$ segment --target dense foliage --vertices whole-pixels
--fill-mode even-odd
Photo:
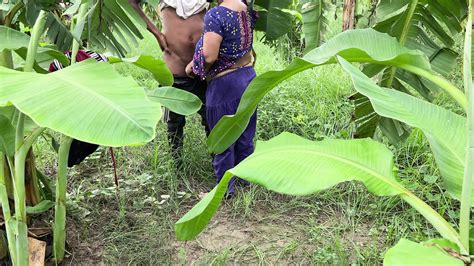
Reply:
[[[135,37],[141,38],[141,34],[132,19],[135,13],[126,1],[76,1],[65,7],[63,2],[49,1],[14,1],[2,5],[3,24],[0,28],[2,58],[0,70],[2,81],[0,92],[0,119],[2,127],[0,154],[0,192],[11,260],[14,265],[28,265],[28,224],[27,213],[32,214],[43,212],[54,206],[55,210],[53,252],[54,260],[58,263],[63,260],[65,251],[66,194],[67,182],[66,178],[68,154],[73,138],[90,143],[113,147],[144,144],[154,139],[156,126],[161,116],[161,104],[179,113],[188,114],[196,112],[201,106],[199,99],[194,95],[166,87],[146,92],[131,78],[118,74],[111,64],[123,62],[132,64],[150,71],[161,86],[170,86],[173,82],[173,77],[163,61],[149,56],[140,56],[133,58],[109,57],[109,64],[88,60],[74,65],[76,54],[83,43],[112,51],[123,56],[127,42],[120,42],[114,37],[126,33],[129,39],[136,42]],[[55,183],[55,195],[49,181],[38,179],[34,165],[26,166],[27,157],[32,158],[31,147],[46,129],[57,132],[61,137],[58,153],[57,177]],[[41,66],[42,62],[51,62],[56,57],[66,68],[50,74]],[[31,36],[18,31],[20,24],[31,25]],[[47,38],[57,46],[41,46],[40,41],[46,31]],[[12,51],[25,59],[22,65],[13,64]],[[72,50],[71,63],[62,52],[66,50]],[[10,208],[10,196],[14,202],[14,213]]]
[[[459,232],[432,208],[399,183],[391,158],[391,152],[373,140],[328,140],[313,142],[285,133],[267,142],[259,144],[255,153],[236,167],[230,170],[216,188],[212,191],[187,214],[176,223],[176,232],[179,239],[186,240],[195,238],[205,227],[214,214],[225,193],[228,183],[233,176],[258,184],[276,192],[293,195],[307,195],[330,187],[343,181],[356,180],[363,182],[369,191],[379,196],[399,196],[424,216],[443,238],[418,244],[404,239],[386,253],[384,263],[388,265],[425,264],[463,265],[470,262],[470,211],[472,203],[473,158],[472,76],[471,70],[472,14],[467,12],[467,21],[461,22],[466,15],[465,4],[431,1],[427,3],[407,0],[386,14],[397,13],[390,21],[375,26],[373,30],[353,30],[340,34],[293,63],[284,70],[268,72],[256,78],[246,91],[235,115],[224,117],[210,135],[208,142],[210,151],[221,152],[234,142],[246,126],[259,101],[279,83],[301,71],[323,65],[337,63],[351,76],[356,90],[369,101],[372,110],[382,117],[394,119],[392,123],[404,123],[421,129],[428,140],[443,178],[443,185],[452,196],[461,201]],[[427,50],[414,50],[419,44],[406,47],[410,31],[414,42],[420,40],[419,26],[431,27],[439,20],[421,21],[422,17],[415,18],[427,8],[431,8],[435,14],[446,13],[439,19],[446,19],[451,16],[451,32],[460,32],[458,26],[465,25],[464,61],[464,92],[437,73],[439,69],[433,56],[427,57]],[[443,90],[465,109],[467,116],[462,116],[411,95],[406,89],[399,91],[381,87],[366,75],[373,76],[387,68],[379,84],[390,88],[399,69],[423,84],[429,83],[431,88],[435,86]],[[452,45],[451,37],[442,31],[437,31],[438,36],[447,45]],[[364,73],[349,62],[367,63]],[[381,0],[378,5],[379,12],[393,6]],[[436,55],[443,57],[446,48],[438,48]],[[454,59],[450,57],[442,63],[453,63]],[[401,132],[400,127],[394,126],[395,133]],[[390,33],[394,38],[379,31]],[[392,23],[399,18],[401,22]]]
[[[285,69],[270,71],[258,76],[248,87],[235,114],[224,117],[212,131],[207,143],[210,153],[221,153],[238,138],[263,99],[280,84],[301,72],[327,65],[336,65],[349,75],[357,93],[350,97],[354,102],[355,139],[328,139],[312,141],[292,133],[283,132],[270,140],[258,142],[255,153],[226,174],[219,184],[174,225],[178,240],[191,240],[201,233],[215,214],[231,179],[236,176],[279,193],[297,196],[315,194],[345,181],[359,181],[375,196],[398,197],[416,210],[441,236],[419,243],[403,238],[385,254],[384,263],[388,265],[425,264],[464,265],[472,263],[471,208],[473,204],[474,152],[474,95],[472,79],[472,1],[416,0],[391,1],[385,0],[356,1],[352,24],[358,28],[335,34],[329,31],[327,23],[333,17],[346,20],[340,13],[351,1],[303,0],[254,0],[249,6],[259,11],[260,17],[257,27],[266,43],[286,52],[285,58],[294,59]],[[110,147],[143,145],[155,139],[162,105],[177,113],[188,115],[195,113],[202,105],[195,95],[171,88],[173,77],[163,61],[147,54],[125,59],[126,53],[144,37],[140,29],[145,25],[126,0],[27,1],[12,0],[2,2],[0,10],[0,198],[11,263],[15,265],[27,265],[29,217],[54,209],[52,260],[59,264],[65,257],[67,166],[67,159],[73,139]],[[373,138],[380,131],[392,143],[403,142],[409,135],[412,128],[420,129],[428,143],[442,180],[439,184],[452,198],[460,225],[455,225],[411,190],[409,184],[401,181],[391,150]],[[32,147],[42,137],[51,141],[57,153],[56,179],[49,178],[37,169]],[[161,87],[145,91],[133,78],[119,74],[113,65],[123,63],[146,70]],[[87,47],[109,53],[107,64],[90,60],[75,64],[75,53]],[[449,80],[455,65],[462,57],[463,66],[464,89]],[[431,102],[439,94],[445,95],[456,107],[456,111]],[[48,73],[47,67],[54,58],[67,67],[54,73]],[[455,51],[456,40],[464,37],[464,56]],[[147,0],[148,7],[157,7],[158,1]],[[72,50],[72,62],[63,53]]]

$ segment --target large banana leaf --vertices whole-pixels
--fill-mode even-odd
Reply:
[[[127,0],[110,0],[104,1],[94,0],[94,2],[100,2],[94,10],[87,18],[86,30],[84,32],[82,38],[84,39],[88,39],[89,42],[121,56],[124,57],[129,49],[129,43],[130,41],[136,45],[137,43],[137,39],[143,39],[140,28],[144,29],[144,24],[143,20],[139,18],[135,11],[132,9]]]
[[[465,17],[467,9],[466,1],[424,0],[415,1],[409,0],[394,1],[390,0],[380,0],[376,10],[378,20],[374,28],[378,31],[390,34],[398,39],[404,45],[412,49],[418,49],[427,55],[432,65],[433,70],[445,76],[449,76],[455,64],[458,54],[450,49],[454,44],[453,36],[462,30],[462,22]],[[356,137],[372,137],[378,124],[388,138],[393,142],[401,141],[408,136],[409,129],[398,122],[386,119],[379,119],[377,114],[372,110],[368,113],[371,103],[357,97],[360,101],[356,105],[355,119],[357,126]],[[406,83],[427,100],[431,100],[433,92],[437,91],[437,86],[430,82],[413,74],[402,71],[394,71],[388,68],[385,79],[381,82],[381,86],[390,87],[412,95],[411,91],[406,89],[402,82]],[[366,116],[358,116],[362,113]],[[359,109],[364,111],[359,113]]]
[[[303,19],[303,30],[305,42],[305,51],[310,51],[320,45],[322,35],[327,29],[327,25],[328,21],[325,16],[326,10],[326,4],[324,0],[307,0],[302,2],[302,11],[301,11]]]
[[[140,31],[139,25],[144,25],[142,21],[131,8],[127,0],[91,0],[88,2],[81,1],[85,4],[88,4],[93,10],[87,14],[85,21],[85,30],[82,36],[75,36],[66,26],[68,23],[65,18],[61,16],[64,12],[68,15],[74,15],[78,10],[78,4],[81,0],[75,0],[66,11],[54,2],[58,1],[48,1],[47,5],[41,3],[45,1],[25,1],[26,8],[20,17],[27,18],[22,22],[28,25],[33,25],[38,15],[40,10],[46,8],[50,10],[45,27],[48,38],[62,51],[71,49],[73,38],[87,40],[89,43],[124,57],[129,49],[129,41],[137,45],[137,39],[142,39],[143,37]]]
[[[254,153],[234,168],[228,171],[217,187],[204,198],[190,211],[177,222],[175,226],[176,236],[181,240],[187,240],[194,239],[204,228],[216,211],[232,175],[237,176],[247,181],[261,185],[273,191],[291,195],[308,195],[328,188],[342,182],[356,180],[364,183],[369,191],[380,196],[389,196],[398,195],[421,213],[439,232],[443,237],[460,246],[459,235],[437,212],[401,185],[396,179],[393,162],[392,153],[381,144],[369,139],[359,140],[337,140],[329,139],[313,142],[289,133],[284,133],[266,142],[259,142]]]
[[[201,108],[202,104],[199,98],[195,95],[189,92],[179,89],[171,87],[160,87],[152,91],[148,92],[148,96],[150,100],[158,103],[166,107],[170,110],[176,113],[184,115],[190,115],[197,112]]]
[[[24,59],[26,58],[27,48],[30,41],[30,37],[24,33],[15,30],[11,28],[0,25],[0,39],[3,39],[0,43],[0,52],[4,50],[13,50]],[[42,60],[53,59],[58,59],[61,63],[65,65],[69,65],[69,60],[63,53],[51,48],[47,47],[39,47],[37,53],[37,61],[39,57]],[[39,66],[38,63],[35,63],[34,70],[40,73],[47,73],[47,71]]]
[[[16,124],[18,120],[19,113],[15,111],[17,109],[13,106],[7,106],[3,107],[0,107],[0,116],[5,116],[3,117],[8,118],[11,125],[16,125]],[[38,126],[28,117],[25,118],[24,126],[24,130],[25,134],[29,134],[33,132]]]
[[[386,266],[425,265],[433,265],[456,266],[461,266],[465,265],[463,261],[449,254],[438,245],[418,243],[405,239],[401,239],[395,246],[389,249],[385,255],[383,263]]]
[[[0,42],[0,52],[4,50],[14,50],[21,47],[28,47],[29,42],[30,38],[29,36],[23,33],[2,25],[0,25],[0,36],[2,40],[2,42]]]
[[[380,33],[371,29],[362,29],[343,32],[319,47],[313,50],[301,59],[294,60],[288,67],[281,71],[271,71],[261,75],[254,79],[249,85],[242,97],[237,111],[235,115],[223,117],[212,131],[208,140],[209,151],[216,153],[221,153],[228,147],[237,140],[246,127],[259,102],[266,94],[283,81],[296,74],[310,68],[322,65],[335,63],[337,54],[349,61],[360,62],[369,62],[383,65],[396,66],[402,68],[408,66],[426,71],[431,72],[429,60],[422,52],[408,49],[400,45],[396,39],[386,34]]]
[[[441,107],[398,91],[379,87],[376,83],[365,75],[358,69],[344,59],[339,58],[341,66],[350,74],[357,91],[369,98],[375,110],[379,115],[401,121],[411,126],[419,128],[423,131],[430,143],[430,146],[442,175],[444,185],[447,190],[454,198],[459,199],[461,198],[464,170],[466,155],[467,135],[466,130],[466,118],[456,114]]]
[[[111,65],[90,59],[50,74],[45,75],[34,73],[19,72],[4,68],[0,68],[2,79],[0,86],[0,105],[11,103],[21,111],[30,117],[40,126],[49,128],[79,140],[106,146],[119,146],[143,144],[153,139],[155,135],[155,127],[161,115],[161,109],[159,105],[149,101],[142,88],[140,88],[132,78],[122,76],[115,71]]]
[[[72,42],[74,38],[72,34],[69,30],[66,25],[67,24],[64,18],[60,17],[61,7],[57,3],[57,1],[35,1],[29,0],[24,2],[25,7],[22,12],[18,17],[22,23],[31,27],[33,26],[39,14],[42,9],[50,11],[47,15],[47,20],[45,24],[45,31],[48,38],[52,42],[57,45],[57,46],[61,51],[65,51],[71,48]]]
[[[15,152],[15,129],[12,125],[10,120],[6,117],[0,114],[0,152],[1,154],[5,154],[8,156],[13,156]]]
[[[255,5],[259,6],[262,10],[259,10],[259,19],[257,20],[256,29],[257,30],[265,32],[267,41],[275,40],[292,30],[292,22],[294,19],[293,15],[286,12],[282,11],[282,9],[288,9],[292,2],[292,0],[255,0]]]
[[[140,55],[130,58],[121,58],[110,56],[108,58],[109,63],[113,64],[122,62],[129,63],[146,70],[152,73],[155,80],[162,86],[172,86],[174,80],[173,75],[163,60],[157,59],[151,56],[145,55]]]

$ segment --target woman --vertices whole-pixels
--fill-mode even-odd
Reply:
[[[206,96],[206,114],[211,130],[223,116],[235,114],[242,95],[250,82],[255,78],[256,74],[253,67],[252,47],[253,43],[253,32],[256,19],[256,12],[248,10],[246,0],[218,0],[218,6],[209,10],[204,18],[205,23],[203,36],[197,44],[193,61],[188,66],[186,72],[190,75],[194,74],[209,81]],[[248,126],[238,140],[223,153],[215,155],[213,164],[218,183],[227,170],[232,168],[246,158],[254,151],[253,139],[256,131],[256,115],[254,114]],[[230,197],[234,192],[234,180],[231,180],[227,193]]]

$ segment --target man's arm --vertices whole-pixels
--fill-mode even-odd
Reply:
[[[154,24],[146,15],[142,9],[139,4],[140,0],[128,0],[128,2],[132,7],[139,15],[147,25],[147,30],[153,34],[157,40],[162,51],[168,51],[168,47],[165,35],[159,31],[159,30]]]

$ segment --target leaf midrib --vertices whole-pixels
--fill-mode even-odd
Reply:
[[[107,106],[110,106],[111,109],[115,110],[142,131],[148,135],[147,129],[145,128],[126,110],[106,97],[85,86],[80,83],[71,82],[68,75],[61,75],[55,73],[62,73],[59,71],[49,75],[44,75],[47,79],[51,79],[54,75],[57,79],[61,80],[67,84],[69,89],[79,88],[74,90],[80,94],[93,95]]]
[[[418,124],[416,123],[410,123],[407,119],[403,119],[406,121],[403,121],[391,115],[386,112],[380,112],[380,110],[378,101],[380,100],[375,97],[367,96],[366,97],[370,98],[376,112],[383,116],[401,121],[410,125],[416,127],[420,128],[424,133],[428,139],[428,140],[433,139],[433,142],[436,142],[443,146],[452,153],[455,158],[461,165],[465,165],[465,163],[461,156],[458,154],[457,149],[452,146],[454,145],[449,145],[446,138],[436,138],[432,136],[438,136],[441,134],[433,134],[429,127],[422,128],[412,124]],[[391,100],[391,103],[396,105],[399,109],[405,110],[408,108],[403,104],[399,101]],[[446,109],[442,109],[443,111],[439,111],[436,107],[436,112],[442,113],[444,111],[447,111]],[[385,94],[387,98],[392,99],[394,98],[389,95]],[[385,90],[384,93],[388,93]],[[438,107],[440,106],[435,106]]]
[[[189,100],[175,99],[177,98],[166,97],[160,96],[148,95],[148,97],[153,98],[162,99],[172,101],[188,103],[198,103],[195,101]]]
[[[348,164],[358,169],[366,172],[376,178],[381,180],[390,185],[400,192],[399,194],[406,194],[406,189],[402,188],[398,183],[394,182],[390,179],[376,172],[376,171],[362,165],[362,164],[346,158],[339,156],[312,150],[300,149],[295,148],[291,148],[293,153],[294,152],[312,154],[318,155],[322,157],[326,157],[338,161]],[[253,158],[262,156],[269,153],[288,153],[289,148],[273,148],[263,152],[259,152],[252,155]]]

